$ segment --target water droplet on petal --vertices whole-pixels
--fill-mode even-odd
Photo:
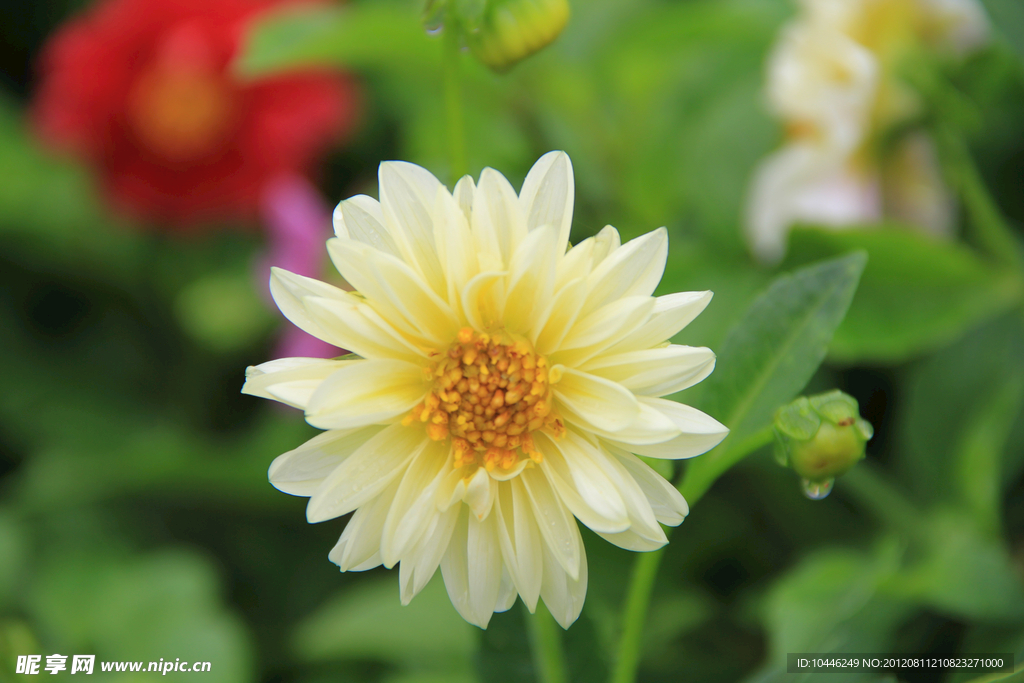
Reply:
[[[826,498],[833,489],[834,481],[833,477],[822,481],[812,481],[805,479],[802,480],[802,490],[805,496],[812,500],[820,500]]]

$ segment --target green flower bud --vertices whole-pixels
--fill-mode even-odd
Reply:
[[[568,0],[488,0],[477,22],[466,22],[466,40],[473,54],[482,62],[495,71],[502,72],[554,41],[563,30],[568,20],[570,12]]]
[[[780,464],[792,468],[803,480],[805,494],[812,498],[824,498],[830,491],[835,478],[845,473],[864,457],[866,443],[873,435],[873,427],[859,415],[859,407],[856,400],[840,391],[834,390],[814,397],[801,397],[777,411],[773,427],[776,440],[775,455]]]

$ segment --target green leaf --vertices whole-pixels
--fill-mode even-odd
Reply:
[[[955,510],[932,510],[927,516],[927,525],[923,531],[927,549],[924,558],[907,568],[898,585],[905,597],[925,603],[940,611],[968,620],[984,619],[1018,622],[1024,612],[1024,592],[1012,559],[1000,540],[985,536],[971,518]]]
[[[824,358],[833,334],[845,315],[866,262],[864,253],[855,253],[780,276],[751,306],[746,315],[728,336],[719,352],[716,370],[705,383],[701,408],[724,423],[732,432],[715,450],[689,462],[682,490],[687,497],[697,497],[748,451],[749,440],[768,427],[777,408],[788,402],[805,386]]]
[[[977,492],[965,497],[966,489],[981,486],[981,481],[994,475],[1000,483],[997,496],[985,506],[996,506],[1024,464],[1024,412],[1009,419],[1010,432],[1000,453],[997,472],[973,472],[980,481],[969,484],[961,480],[963,469],[973,467],[966,459],[979,456],[986,460],[994,454],[981,449],[972,456],[969,452],[982,446],[981,439],[995,448],[995,442],[983,432],[997,429],[1006,418],[987,414],[988,410],[1006,411],[1017,389],[1013,386],[1024,373],[1024,333],[1019,314],[1012,312],[971,332],[961,340],[913,365],[901,385],[901,420],[898,424],[898,443],[894,451],[900,474],[907,486],[921,500],[950,507],[976,497]],[[981,470],[987,469],[987,463],[977,463]]]
[[[243,78],[255,78],[303,67],[336,66],[395,69],[436,74],[439,68],[440,48],[423,30],[420,16],[412,4],[400,3],[363,3],[342,8],[327,6],[292,7],[269,13],[256,22],[247,34],[244,47],[234,64],[235,71]]]
[[[29,254],[32,260],[118,284],[133,283],[138,276],[146,240],[117,222],[106,212],[93,184],[84,169],[47,153],[35,142],[20,110],[4,93],[0,93],[0,175],[5,179],[0,185],[0,236],[5,240],[4,251],[18,251]]]
[[[181,326],[196,339],[215,351],[237,351],[256,341],[274,327],[277,322],[262,299],[258,296],[252,274],[246,271],[226,271],[206,276],[192,283],[180,292],[176,301],[176,313]]]
[[[216,572],[208,562],[190,551],[166,550],[147,556],[126,557],[98,552],[76,553],[57,552],[47,556],[29,595],[30,612],[50,639],[43,644],[52,652],[96,653],[98,660],[131,660],[148,662],[170,657],[188,661],[209,661],[217,681],[244,683],[253,679],[249,643],[241,622],[219,604]],[[172,674],[167,680],[182,680],[189,674]],[[118,680],[114,674],[99,680]]]
[[[941,612],[968,620],[984,619],[1019,623],[1024,611],[1024,590],[1011,557],[1001,540],[984,531],[968,513],[949,506],[934,506],[922,511],[909,501],[900,490],[868,464],[863,464],[846,475],[843,482],[846,491],[910,544],[907,563],[889,585],[891,593],[902,600],[927,605]]]
[[[407,667],[466,676],[472,671],[470,660],[476,646],[475,629],[458,615],[451,604],[440,576],[435,576],[407,607],[400,604],[397,572],[393,572],[384,579],[364,581],[335,597],[299,625],[292,640],[293,648],[301,658],[307,661],[356,660],[378,660]]]
[[[6,511],[0,513],[0,611],[9,608],[9,603],[16,594],[24,573],[29,555],[29,548],[25,532],[18,520]]]
[[[817,674],[801,677],[786,673],[787,652],[861,652],[884,651],[891,641],[892,633],[911,611],[911,604],[893,599],[887,593],[887,585],[898,571],[900,550],[897,545],[887,542],[879,545],[872,554],[845,549],[826,549],[809,554],[771,586],[764,602],[762,619],[769,636],[769,654],[765,667],[749,680],[758,682],[803,680],[812,681],[879,681],[879,674]]]
[[[997,29],[1013,48],[1024,64],[1024,5],[1018,0],[982,0]]]
[[[965,428],[955,450],[956,471],[954,475],[964,504],[972,513],[979,528],[993,536],[998,536],[1002,503],[1001,479],[1003,458],[1011,431],[1024,405],[1024,375],[1018,370],[1007,381],[992,388],[991,393],[972,409]]]
[[[950,342],[981,322],[1019,301],[1024,287],[1019,274],[991,267],[962,245],[940,241],[907,230],[881,228],[836,231],[817,229],[797,229],[791,233],[787,265],[797,265],[862,248],[869,254],[869,260],[856,296],[829,349],[830,357],[840,361],[897,362]]]

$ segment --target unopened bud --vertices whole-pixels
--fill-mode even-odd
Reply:
[[[802,397],[779,409],[776,414],[773,429],[776,439],[775,455],[780,464],[791,468],[802,478],[805,495],[815,499],[827,496],[836,477],[845,473],[864,457],[866,443],[873,435],[873,427],[859,415],[859,407],[856,400],[840,391],[834,390],[814,397]]]
[[[488,0],[478,23],[467,25],[466,40],[473,54],[485,64],[496,71],[502,72],[554,41],[564,29],[570,14],[568,0]]]

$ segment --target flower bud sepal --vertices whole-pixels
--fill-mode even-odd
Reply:
[[[845,473],[865,456],[866,443],[873,435],[873,427],[859,415],[859,407],[856,400],[840,391],[834,390],[817,396],[799,398],[776,411],[773,427],[775,438],[775,456],[780,465],[790,467],[802,478],[805,494],[812,498],[824,498],[830,491],[835,478]]]

